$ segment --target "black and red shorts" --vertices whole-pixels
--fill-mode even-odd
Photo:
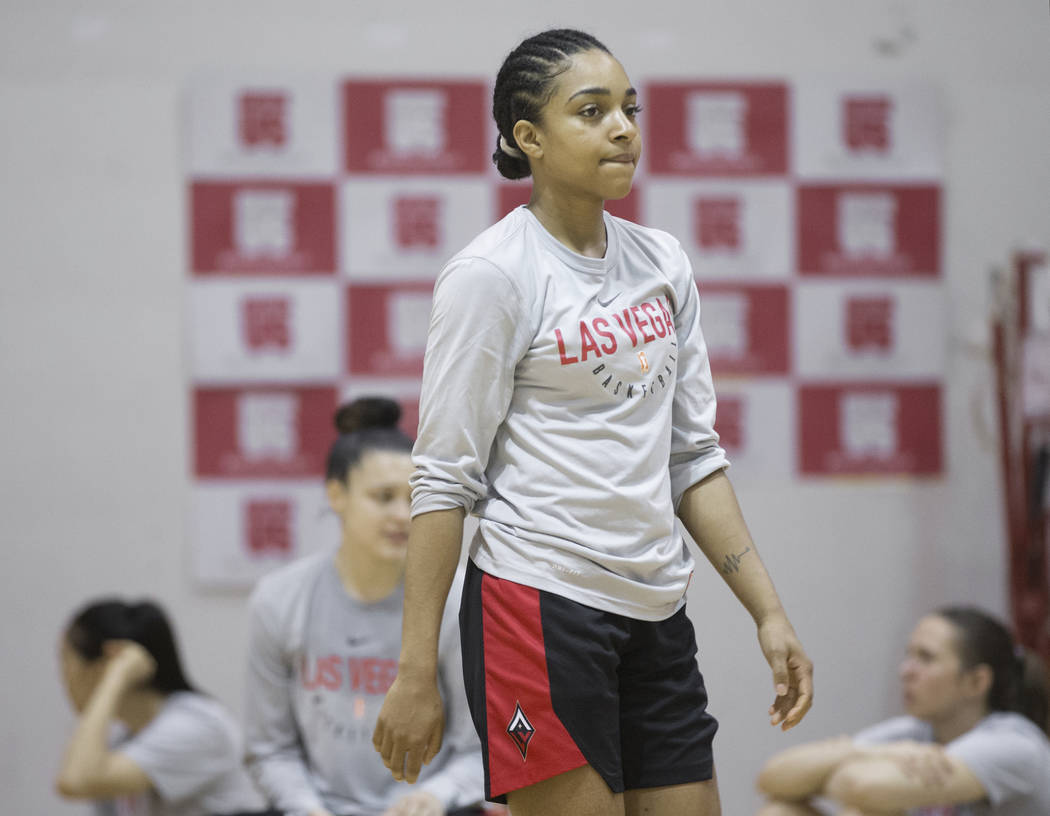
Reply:
[[[697,665],[694,629],[683,608],[664,621],[643,621],[589,607],[555,594],[501,579],[481,571],[471,561],[467,569],[460,612],[465,685],[475,727],[482,742],[487,799],[504,802],[506,793],[588,764],[600,774],[613,792],[710,780],[713,774],[712,742],[718,723],[706,710],[707,694]]]

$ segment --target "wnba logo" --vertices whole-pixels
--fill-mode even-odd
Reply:
[[[648,372],[650,367],[645,353],[644,351],[639,351],[637,354],[640,364],[641,373],[644,374]]]
[[[535,732],[534,728],[525,715],[519,703],[517,703],[513,717],[505,730],[521,754],[523,761],[526,761],[528,746]]]

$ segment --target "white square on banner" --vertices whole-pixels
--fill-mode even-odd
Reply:
[[[710,356],[731,359],[744,357],[750,351],[750,315],[748,298],[744,294],[726,293],[706,293],[702,299],[702,321],[704,337]]]
[[[263,575],[284,564],[324,547],[336,547],[339,542],[338,520],[328,509],[322,483],[320,479],[314,481],[290,481],[198,482],[192,492],[190,522],[189,526],[192,575],[201,586],[219,589],[249,589]]]
[[[685,141],[698,156],[705,158],[722,158],[737,159],[743,155],[747,147],[746,121],[748,101],[744,94],[728,91],[693,91],[686,95]]]
[[[792,325],[797,375],[814,380],[941,380],[945,374],[947,339],[946,306],[943,288],[939,283],[869,279],[865,280],[803,282],[796,285]]]
[[[796,174],[802,179],[905,180],[939,180],[943,171],[943,128],[939,95],[934,87],[913,81],[892,81],[812,79],[795,84],[791,140]]]
[[[341,223],[344,269],[353,280],[388,280],[434,279],[447,260],[491,224],[496,189],[485,178],[429,177],[355,177],[343,183]]]
[[[851,458],[889,459],[898,451],[898,407],[896,394],[892,392],[867,392],[863,393],[844,393],[840,399],[840,416],[839,421],[841,449]]]
[[[339,376],[342,343],[342,312],[339,282],[296,279],[288,281],[227,280],[195,280],[190,284],[189,309],[190,365],[193,378],[200,383],[249,382],[307,382],[334,379]]]
[[[267,256],[284,257],[291,253],[295,247],[294,210],[296,200],[294,194],[285,190],[261,190],[245,189],[234,193],[234,247],[244,257]]]
[[[883,192],[847,192],[839,196],[837,200],[839,211],[837,220],[839,249],[847,256],[873,256],[877,258],[891,257],[896,249],[896,200],[892,194]]]
[[[431,294],[405,291],[393,293],[388,302],[389,313],[388,328],[389,333],[388,342],[398,356],[420,355],[425,351],[432,301]]]
[[[425,156],[433,156],[442,153],[446,146],[446,113],[448,102],[446,93],[440,89],[395,89],[389,91],[384,98],[385,106],[385,145],[391,152],[401,155],[421,154]]]
[[[687,253],[699,280],[724,279],[736,280],[786,278],[792,274],[795,251],[794,217],[794,196],[789,182],[747,179],[724,181],[650,178],[642,190],[643,224],[668,231],[680,241]]]
[[[301,178],[332,177],[339,171],[338,87],[335,78],[292,76],[243,76],[203,73],[195,76],[186,93],[189,112],[188,164],[190,173],[198,178],[265,177]]]
[[[795,438],[794,434],[796,406],[791,385],[783,380],[748,380],[716,378],[715,386],[718,397],[715,428],[720,435],[720,442],[732,464],[732,477],[735,484],[758,483],[790,478],[793,472]]]
[[[257,393],[249,392],[240,396],[237,403],[238,413],[237,433],[239,450],[248,461],[270,458],[285,460],[291,459],[297,452],[298,438],[298,401],[292,393]]]

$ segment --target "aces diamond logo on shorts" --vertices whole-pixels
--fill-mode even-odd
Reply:
[[[507,728],[507,732],[525,761],[529,744],[535,732],[535,730],[525,715],[519,703],[517,703],[514,714]]]

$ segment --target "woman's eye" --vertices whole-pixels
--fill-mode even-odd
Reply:
[[[592,118],[599,113],[599,109],[595,106],[588,106],[580,111],[580,115],[588,118]]]
[[[626,115],[632,118],[636,116],[642,111],[642,107],[638,105],[629,105],[624,108]]]

